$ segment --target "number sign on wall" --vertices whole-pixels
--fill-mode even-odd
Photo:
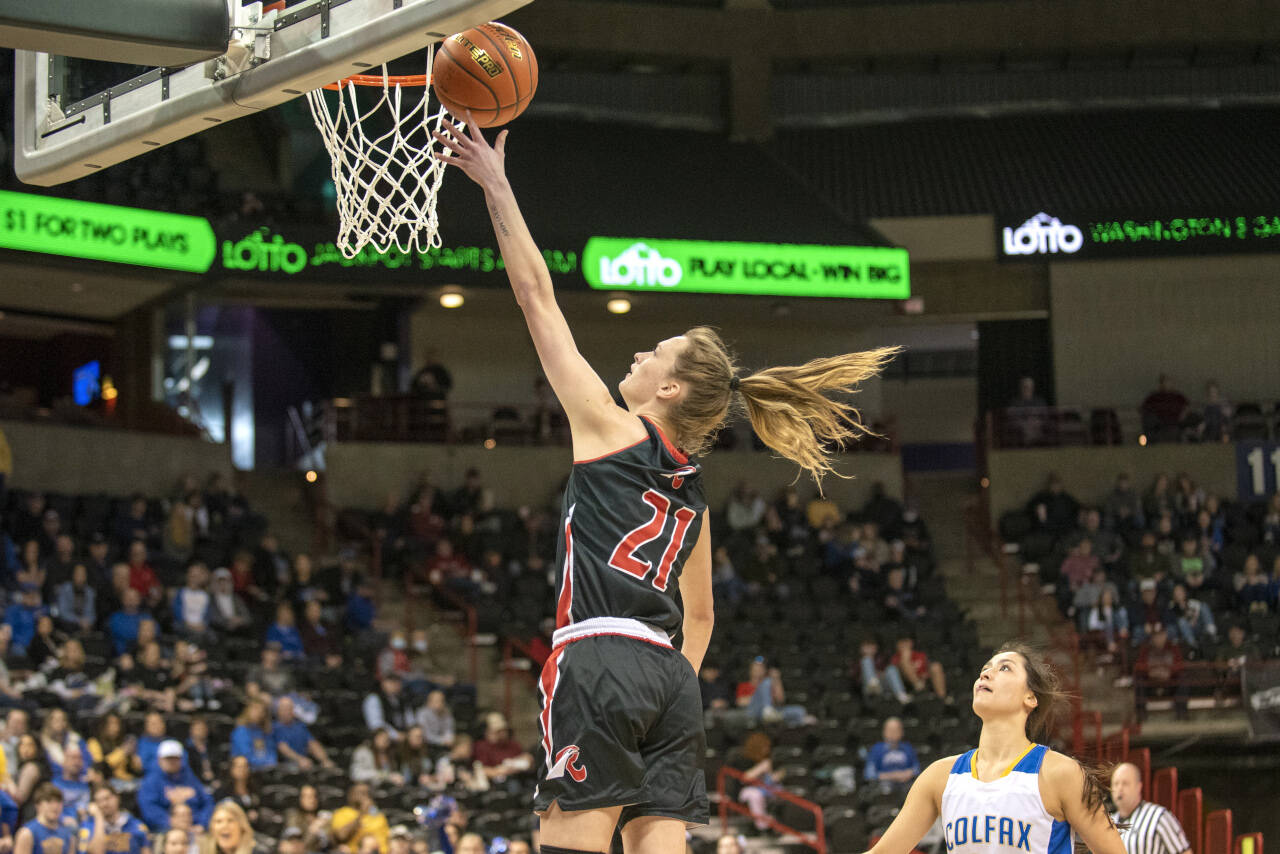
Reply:
[[[1277,491],[1277,486],[1280,481],[1280,444],[1269,442],[1241,442],[1236,445],[1237,460],[1238,495],[1242,501],[1256,501],[1263,500]]]

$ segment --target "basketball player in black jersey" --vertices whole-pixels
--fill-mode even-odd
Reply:
[[[618,389],[627,407],[618,407],[605,384],[580,355],[554,296],[550,275],[522,217],[504,171],[505,130],[491,147],[470,121],[469,134],[446,122],[441,159],[457,166],[483,189],[506,269],[545,372],[569,419],[575,461],[565,494],[558,552],[557,625],[551,653],[540,678],[542,759],[534,807],[541,817],[541,849],[544,854],[589,854],[607,851],[619,822],[627,854],[667,854],[684,850],[686,825],[708,822],[708,805],[701,763],[705,747],[697,676],[713,626],[710,536],[701,470],[693,455],[706,448],[737,397],[762,441],[819,478],[832,469],[826,448],[863,433],[855,410],[823,394],[844,391],[877,372],[894,351],[884,349],[817,360],[800,367],[771,368],[739,379],[727,348],[712,329],[697,327],[637,354]],[[683,637],[678,652],[670,638]]]

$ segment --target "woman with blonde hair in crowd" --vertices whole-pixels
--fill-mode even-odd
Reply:
[[[200,854],[252,854],[255,850],[255,838],[253,829],[245,812],[239,805],[227,799],[215,805],[210,821],[210,826],[200,846]]]
[[[55,707],[47,712],[39,737],[40,744],[55,775],[60,773],[67,752],[71,750],[80,750],[84,758],[84,768],[92,764],[92,757],[81,736],[70,728],[68,716],[65,710]]]

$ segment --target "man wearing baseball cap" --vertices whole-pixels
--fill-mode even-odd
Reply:
[[[192,810],[194,824],[202,828],[207,827],[213,807],[212,797],[185,761],[184,749],[178,741],[170,739],[161,743],[157,751],[157,765],[147,772],[137,794],[138,809],[144,822],[155,832],[169,829],[169,815],[173,805],[185,802]]]

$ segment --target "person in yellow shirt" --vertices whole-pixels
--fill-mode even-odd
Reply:
[[[332,836],[346,851],[355,852],[363,850],[364,840],[371,838],[376,840],[379,854],[388,854],[390,829],[386,816],[380,812],[371,797],[368,784],[357,783],[352,785],[348,791],[347,805],[337,810],[333,815],[331,829]]]

